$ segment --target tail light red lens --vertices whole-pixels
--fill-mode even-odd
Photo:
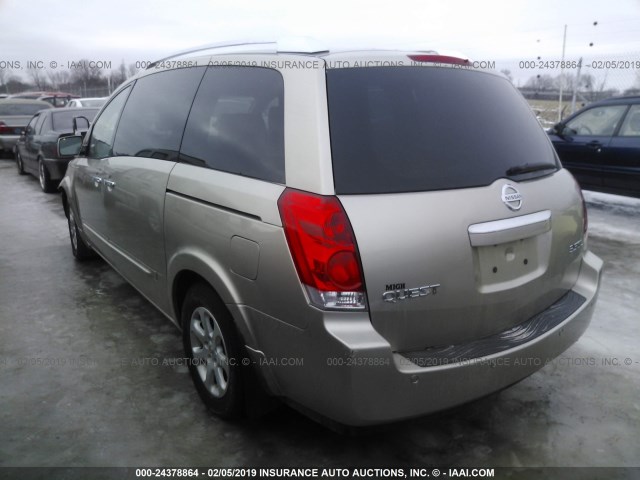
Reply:
[[[345,211],[337,198],[333,196],[323,196],[290,189],[286,189],[277,201],[286,237],[292,257],[300,279],[306,289],[312,304],[324,309],[365,309],[366,305],[363,278],[355,238]]]
[[[4,135],[13,134],[14,132],[14,127],[10,127],[5,124],[4,122],[0,121],[0,135]]]

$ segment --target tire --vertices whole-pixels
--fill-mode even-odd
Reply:
[[[207,285],[199,283],[192,286],[186,294],[181,313],[181,323],[183,330],[183,343],[186,357],[189,361],[189,368],[192,379],[200,397],[210,411],[224,418],[230,419],[239,418],[243,414],[244,372],[242,350],[241,344],[230,314],[216,293]]]
[[[95,257],[95,252],[84,242],[77,227],[72,209],[69,207],[68,220],[68,224],[71,246],[73,255],[77,260],[82,261]]]
[[[19,175],[25,175],[24,165],[23,160],[19,151],[19,150],[16,149],[15,154],[16,164],[18,171]]]
[[[39,182],[43,192],[48,193],[54,193],[56,190],[55,186],[51,180],[49,173],[46,168],[42,159],[39,159],[38,164],[39,178]]]

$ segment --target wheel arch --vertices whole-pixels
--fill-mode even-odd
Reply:
[[[65,189],[59,186],[58,191],[59,191],[61,195],[61,199],[64,212],[66,218],[69,218],[69,205],[68,200],[67,193]]]
[[[167,274],[170,291],[172,313],[179,325],[183,302],[186,294],[190,287],[196,283],[201,282],[209,286],[231,312],[229,305],[238,304],[239,295],[232,283],[228,272],[210,256],[203,252],[196,250],[188,250],[177,253],[169,259],[167,267]],[[232,314],[237,327],[241,327],[238,323],[238,319]]]
[[[210,288],[219,299],[228,312],[241,344],[243,354],[256,360],[260,357],[255,355],[255,351],[247,350],[247,347],[257,344],[248,322],[244,317],[235,300],[237,294],[232,287],[228,288],[223,279],[224,275],[218,275],[215,269],[203,263],[202,259],[197,259],[186,254],[182,254],[179,258],[174,257],[169,261],[168,272],[176,272],[169,277],[170,293],[172,312],[178,326],[182,329],[181,320],[182,308],[188,291],[194,285],[200,283]],[[248,376],[244,380],[245,395],[244,404],[245,414],[256,417],[273,409],[279,403],[270,396],[277,395],[279,388],[273,374],[263,371],[269,367],[258,368],[254,365],[246,371]],[[176,269],[179,264],[182,268]]]
[[[57,189],[61,194],[62,202],[65,215],[68,219],[69,214],[69,210],[71,207],[70,200],[71,202],[71,196],[70,194],[71,190],[70,186],[70,181],[69,177],[65,175],[61,181]]]

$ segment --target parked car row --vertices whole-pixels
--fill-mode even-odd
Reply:
[[[63,92],[34,91],[29,91],[11,95],[8,98],[40,100],[45,101],[56,107],[65,107],[70,100],[80,96]]]
[[[58,155],[57,144],[59,138],[76,134],[82,134],[88,130],[90,124],[100,108],[54,108],[52,104],[46,101],[11,97],[0,100],[0,153],[14,155],[19,174],[30,173],[39,179],[42,190],[46,192],[54,192],[59,182],[65,174],[67,165],[73,157]]]
[[[15,145],[31,119],[38,111],[52,108],[52,104],[39,100],[35,100],[8,98],[0,100],[0,153],[13,153]]]
[[[71,108],[78,107],[101,107],[105,102],[108,97],[85,97],[83,98],[77,95],[63,92],[30,91],[11,95],[5,94],[0,94],[0,98],[39,100],[46,101],[56,108],[65,107]]]
[[[58,140],[63,137],[85,132],[88,130],[91,122],[99,110],[98,108],[66,108],[64,109],[45,109],[35,114],[19,137],[14,149],[17,167],[20,174],[29,173],[37,177],[44,192],[50,193],[55,192],[58,184],[65,174],[68,164],[74,156],[59,156],[57,146]]]

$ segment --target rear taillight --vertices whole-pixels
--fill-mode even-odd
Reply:
[[[0,121],[0,135],[5,135],[12,134],[14,130],[14,127],[10,127],[5,124],[4,122]]]
[[[583,215],[583,236],[586,242],[588,230],[588,215],[586,203],[584,199],[584,195],[583,195],[581,187],[575,178],[573,177],[576,189],[579,195],[581,203]]]
[[[362,310],[366,308],[366,303],[362,272],[354,235],[346,213],[336,196],[323,196],[290,189],[286,189],[279,198],[278,205],[287,241],[298,275],[307,292],[312,304],[322,309],[333,309]]]
[[[579,189],[582,203],[583,215],[583,234],[586,241],[586,239],[588,232],[588,213],[586,203],[583,195],[581,189]]]

